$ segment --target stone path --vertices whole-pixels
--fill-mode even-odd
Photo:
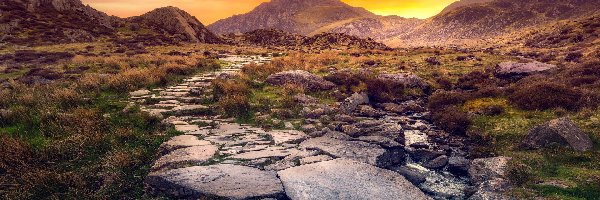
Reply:
[[[270,57],[252,56],[227,56],[221,59],[228,64],[216,72],[203,73],[186,79],[183,83],[163,89],[142,90],[131,93],[131,101],[141,106],[142,110],[162,118],[184,134],[173,138],[160,146],[158,158],[145,182],[148,192],[176,198],[275,199],[408,199],[414,200],[427,199],[463,198],[464,183],[454,179],[446,172],[439,173],[421,166],[424,162],[439,159],[440,155],[431,155],[433,145],[429,146],[427,132],[434,128],[422,119],[419,113],[407,117],[377,109],[362,106],[350,109],[357,111],[349,116],[334,116],[335,122],[326,127],[318,120],[306,120],[311,127],[306,132],[295,130],[266,130],[236,123],[231,119],[224,119],[212,115],[208,103],[211,98],[211,81],[226,73],[236,73],[246,64],[251,62],[262,63],[270,61]],[[420,151],[432,158],[419,162],[407,155]],[[416,183],[407,175],[406,169],[424,177],[422,182]],[[380,112],[380,114],[363,116],[388,116],[383,118],[359,116],[365,112]]]

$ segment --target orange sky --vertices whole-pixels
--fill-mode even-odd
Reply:
[[[220,19],[228,17],[235,14],[242,14],[250,11],[259,4],[271,0],[82,0],[84,4],[88,4],[93,7],[110,15],[114,15],[122,17],[126,17],[139,15],[149,11],[155,8],[167,6],[176,6],[190,13],[195,16],[203,23],[207,25]],[[353,6],[363,7],[377,14],[384,15],[397,15],[407,17],[427,18],[440,12],[443,8],[456,0],[341,0]]]

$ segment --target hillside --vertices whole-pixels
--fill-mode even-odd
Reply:
[[[455,9],[449,12],[437,15],[429,19],[413,31],[405,35],[386,41],[396,45],[404,43],[411,43],[417,45],[428,45],[437,44],[460,43],[470,40],[479,40],[498,36],[529,27],[542,25],[560,20],[573,19],[593,13],[597,12],[600,7],[600,2],[595,0],[565,0],[561,1],[543,0],[528,1],[512,0],[496,0],[496,1],[480,4],[473,4]]]
[[[297,34],[308,35],[318,29],[328,25],[349,20],[376,16],[363,8],[352,7],[338,0],[274,0],[261,4],[252,11],[248,13],[240,15],[236,15],[226,19],[220,20],[208,26],[209,30],[217,34],[238,33],[243,33],[259,29],[277,29]]]
[[[477,4],[491,2],[495,0],[459,0],[461,1],[457,1],[449,5],[440,12],[440,14],[445,14],[450,12],[456,9],[474,4]]]
[[[1,32],[0,41],[21,44],[32,44],[78,42],[93,41],[100,37],[114,35],[114,23],[116,19],[92,8],[84,5],[78,0],[4,0],[0,2],[0,34]]]

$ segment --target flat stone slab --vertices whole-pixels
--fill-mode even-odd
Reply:
[[[294,153],[296,153],[300,150],[296,149],[288,149],[281,147],[270,147],[263,150],[255,151],[251,151],[231,156],[231,157],[228,158],[234,159],[251,160],[263,158],[283,158]]]
[[[310,149],[319,150],[336,157],[345,158],[373,165],[378,165],[378,157],[382,156],[386,151],[378,145],[368,143],[360,141],[352,141],[340,140],[327,137],[320,137],[318,138],[312,138],[305,141],[300,144],[300,148],[306,149]]]
[[[400,174],[359,162],[345,159],[336,159],[336,160],[320,162],[291,168],[277,172],[283,184],[288,197],[293,200],[318,199],[349,199],[406,200],[422,200],[431,199],[420,190],[408,181]]]
[[[198,139],[198,137],[191,135],[181,135],[172,138],[168,141],[162,144],[160,148],[162,153],[160,154],[164,154],[174,150],[177,149],[192,147],[197,146],[203,146],[210,145],[212,144],[208,141]]]
[[[130,96],[136,97],[143,96],[147,95],[151,93],[151,91],[143,89],[144,90],[139,90],[132,92],[128,93],[130,94]]]
[[[178,131],[186,133],[189,132],[193,132],[201,129],[200,128],[198,125],[175,125],[175,129]]]
[[[271,136],[275,143],[275,144],[292,143],[296,143],[304,140],[309,137],[304,132],[295,130],[274,130],[266,133]]]
[[[160,170],[166,168],[171,168],[176,167],[176,165],[188,163],[199,164],[204,163],[210,160],[218,151],[218,147],[214,145],[205,145],[203,146],[197,146],[175,150],[168,154],[159,158],[152,167],[153,171]]]
[[[209,166],[197,166],[166,171],[159,173],[150,174],[144,182],[156,192],[163,192],[174,196],[179,199],[218,199],[222,198],[227,199],[255,199],[272,198],[279,199],[286,198],[281,181],[277,177],[275,172],[264,171],[254,168],[242,166],[225,164]]]

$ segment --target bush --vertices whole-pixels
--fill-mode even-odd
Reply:
[[[457,86],[459,88],[466,90],[471,90],[479,88],[483,86],[484,85],[490,85],[490,75],[483,72],[478,71],[474,71],[472,72],[467,74],[458,79]]]
[[[436,126],[437,126],[451,134],[460,135],[465,135],[465,134],[472,122],[467,113],[461,111],[458,107],[452,106],[435,112],[432,116],[432,118]]]
[[[389,102],[400,101],[404,100],[405,94],[405,90],[404,85],[396,82],[390,81],[386,81],[379,79],[370,79],[366,81],[367,93],[371,101],[376,102],[382,103]]]
[[[218,102],[219,107],[224,111],[226,115],[237,117],[245,117],[249,116],[250,112],[250,101],[249,97],[251,94],[251,92],[247,82],[243,79],[227,80],[222,79],[218,79],[213,82],[213,93],[214,101]]]
[[[545,110],[555,108],[562,108],[570,110],[574,110],[578,109],[582,106],[580,102],[582,96],[582,92],[575,88],[568,87],[562,84],[546,81],[541,82],[517,84],[515,91],[509,95],[509,101],[517,106],[518,108],[530,110]]]
[[[459,92],[439,90],[435,92],[429,97],[429,101],[428,105],[429,109],[434,110],[440,110],[448,107],[451,106],[462,104],[466,101],[468,100],[468,99],[467,95],[460,92]]]

